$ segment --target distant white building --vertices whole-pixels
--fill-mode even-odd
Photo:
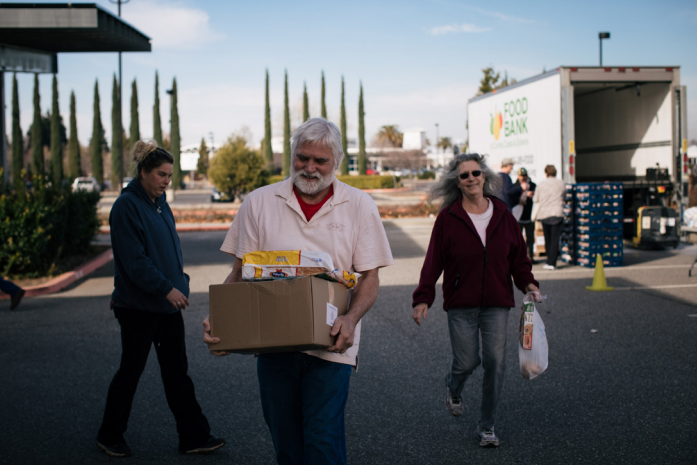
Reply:
[[[180,163],[180,167],[182,171],[196,171],[199,157],[199,152],[200,144],[191,144],[181,148]],[[208,146],[209,160],[213,157],[215,153],[220,147],[218,144],[206,145]]]
[[[408,129],[403,132],[403,137],[402,148],[405,150],[423,150],[427,148],[426,139],[426,133],[425,129],[421,128],[411,128],[413,129]]]

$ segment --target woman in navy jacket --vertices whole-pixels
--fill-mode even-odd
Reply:
[[[164,193],[170,183],[173,171],[173,156],[153,142],[138,141],[133,150],[138,175],[123,191],[112,207],[109,221],[115,266],[114,289],[112,296],[112,307],[121,327],[122,354],[120,367],[110,385],[102,424],[97,437],[97,445],[110,456],[119,457],[131,455],[131,451],[124,438],[132,403],[140,376],[146,364],[151,345],[155,345],[168,404],[174,415],[179,435],[179,450],[183,453],[209,452],[223,446],[225,441],[211,436],[209,424],[195,397],[193,382],[187,373],[188,365],[186,354],[184,324],[181,313],[189,304],[189,277],[184,273],[182,254],[173,216]]]
[[[419,285],[413,294],[413,318],[418,325],[435,299],[435,284],[443,272],[444,309],[448,312],[448,323],[453,356],[452,367],[445,380],[446,386],[445,404],[448,412],[454,416],[462,415],[461,393],[467,379],[481,362],[484,369],[484,377],[481,416],[475,431],[481,446],[498,446],[499,441],[494,431],[495,415],[503,383],[508,312],[515,304],[512,283],[524,293],[538,291],[538,284],[531,272],[532,266],[519,225],[504,202],[495,196],[500,193],[502,181],[499,176],[486,165],[484,157],[478,154],[463,154],[454,159],[445,173],[431,191],[431,200],[441,200],[441,209],[434,226],[428,250],[421,273]],[[482,359],[479,357],[481,332]]]

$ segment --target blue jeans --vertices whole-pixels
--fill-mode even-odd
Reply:
[[[1,277],[0,278],[0,291],[11,296],[14,296],[20,289],[20,288],[10,281],[6,280]]]
[[[453,396],[460,396],[465,383],[474,370],[481,364],[484,370],[481,411],[479,426],[483,428],[492,428],[495,424],[495,415],[504,380],[507,322],[509,311],[509,307],[476,307],[472,308],[454,308],[448,310],[448,323],[453,356],[452,368],[446,379],[446,383]],[[481,334],[481,348],[482,356],[480,360],[480,332]]]
[[[285,465],[346,464],[347,460],[344,421],[344,413],[348,395],[351,366],[327,361],[299,352],[263,354],[258,356],[257,368],[263,414],[271,434],[278,464]]]

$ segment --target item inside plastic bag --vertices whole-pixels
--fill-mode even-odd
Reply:
[[[529,293],[524,297],[523,302],[520,329],[520,342],[518,348],[521,375],[526,379],[532,380],[544,372],[548,366],[548,345],[545,331],[545,327],[540,316],[535,307],[533,293]],[[542,296],[543,300],[547,296]]]
[[[344,284],[348,288],[354,288],[361,274],[336,269],[330,256],[324,252],[297,250],[292,251],[255,251],[244,254],[242,264],[242,279],[247,280],[267,280],[284,279],[307,276],[315,276]]]

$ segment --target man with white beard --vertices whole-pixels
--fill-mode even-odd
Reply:
[[[327,252],[331,256],[336,269],[362,273],[358,284],[351,293],[348,312],[335,320],[330,334],[337,336],[336,343],[325,350],[264,354],[258,355],[257,368],[263,414],[270,431],[279,464],[345,464],[347,460],[344,424],[344,411],[347,402],[351,367],[357,367],[361,319],[376,300],[379,284],[378,269],[393,264],[393,258],[377,208],[370,196],[337,180],[334,174],[344,155],[341,145],[341,134],[336,125],[321,118],[313,118],[301,125],[293,135],[291,159],[291,177],[285,181],[257,189],[246,197],[220,249],[235,258],[232,270],[224,283],[241,281],[242,257],[245,253],[260,250],[307,250]],[[217,343],[219,339],[211,337],[209,322],[208,317],[204,322],[204,343]],[[223,352],[211,351],[216,355],[227,355]]]

